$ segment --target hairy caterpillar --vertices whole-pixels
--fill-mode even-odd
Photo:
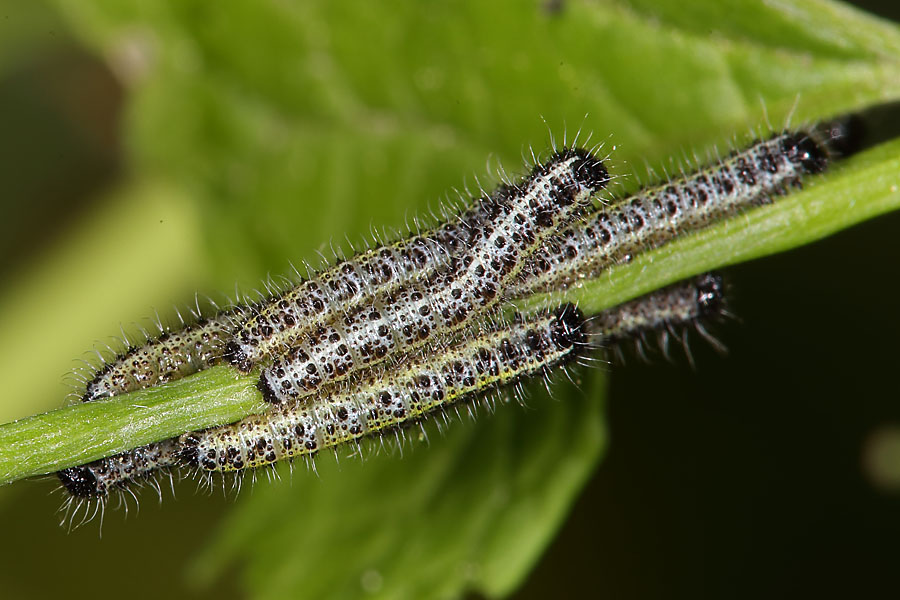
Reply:
[[[438,356],[408,364],[398,371],[387,371],[374,375],[346,391],[338,391],[310,402],[281,404],[265,414],[253,416],[234,424],[193,433],[140,448],[135,451],[59,472],[59,478],[69,493],[77,497],[104,497],[113,488],[167,466],[183,464],[208,470],[238,470],[256,467],[294,456],[314,454],[318,451],[411,422],[440,407],[451,404],[470,394],[486,391],[557,365],[584,344],[583,316],[573,307],[565,306],[554,313],[512,323],[450,349]]]
[[[507,294],[507,298],[521,298],[535,292],[561,289],[580,280],[594,277],[604,269],[619,262],[626,262],[636,254],[662,245],[682,235],[696,231],[752,207],[772,202],[774,198],[786,194],[789,188],[801,186],[803,177],[823,172],[831,160],[851,151],[857,133],[851,121],[838,121],[802,131],[787,131],[737,151],[718,163],[658,186],[642,190],[607,207],[601,207],[581,222],[567,228],[536,252],[522,277]]]
[[[419,377],[435,371],[461,357],[504,344],[504,340],[532,338],[534,346],[541,338],[534,337],[554,324],[575,328],[577,311],[571,308],[508,324],[428,358],[421,358],[399,370],[370,373],[366,381],[337,392],[335,398],[287,402],[273,406],[269,413],[250,417],[236,424],[193,433],[138,448],[133,451],[61,471],[57,476],[73,498],[106,498],[109,493],[127,489],[131,482],[145,480],[161,469],[196,463],[206,459],[225,457],[221,470],[236,470],[239,456],[243,468],[270,463],[267,458],[276,448],[268,442],[251,448],[246,445],[248,431],[260,432],[261,423],[305,421],[302,437],[296,429],[281,428],[290,441],[281,440],[275,458],[307,454],[372,433],[382,433],[420,418],[430,408],[437,409],[454,401],[463,401],[533,372],[540,372],[588,347],[613,343],[647,331],[649,327],[676,327],[717,315],[722,305],[722,287],[717,276],[709,275],[718,285],[699,285],[703,277],[677,284],[601,313],[587,320],[579,333],[588,337],[562,355],[559,348],[551,355],[542,350],[542,364],[523,361],[520,355],[509,352],[490,355],[498,369],[496,375],[488,374],[467,387],[468,382],[453,380],[452,397],[446,388],[442,397],[430,405],[419,403],[415,412],[397,403],[393,392],[390,403],[394,410],[408,411],[403,415],[381,413],[363,427],[357,410],[342,418],[339,403],[368,396],[381,398],[382,391],[403,391],[423,393]],[[225,440],[245,439],[241,450],[224,448]],[[311,417],[317,419],[314,430],[309,429]],[[506,358],[515,359],[515,363],[505,364]],[[306,445],[311,441],[315,442],[315,449]],[[289,455],[282,450],[289,444]],[[542,322],[544,330],[534,326]],[[356,422],[360,430],[351,430]],[[407,387],[400,386],[399,382],[409,383]],[[208,456],[213,448],[216,455]]]
[[[307,345],[304,351],[315,357],[305,366],[317,372],[302,374],[310,389],[321,381],[344,376],[354,363],[367,364],[388,354],[388,346],[414,344],[424,340],[445,321],[449,326],[460,327],[469,315],[458,319],[457,315],[465,303],[470,314],[476,309],[473,301],[466,302],[463,296],[481,293],[494,294],[481,305],[492,305],[500,284],[518,273],[522,259],[535,247],[610,180],[604,164],[584,149],[563,149],[546,162],[535,166],[529,176],[518,185],[505,185],[482,200],[459,221],[437,229],[434,235],[415,240],[412,249],[405,243],[365,253],[359,259],[348,260],[319,281],[312,279],[268,303],[242,324],[229,348],[229,360],[247,373],[255,362],[272,353],[272,346],[280,346],[282,352]],[[463,248],[466,259],[448,267],[449,274],[437,278],[425,266],[430,260],[424,248],[445,247],[450,239]],[[449,286],[451,278],[465,279],[441,297],[432,301],[421,292],[426,285],[435,288]],[[318,318],[332,302],[341,302],[342,326],[335,317]],[[410,286],[409,281],[422,272],[431,276],[424,282]],[[322,353],[332,353],[343,347],[342,359],[327,360]],[[438,313],[425,319],[409,314],[427,309]],[[402,340],[390,335],[393,326],[406,331]],[[377,306],[378,318],[372,319],[370,304]],[[453,248],[442,248],[444,255],[453,256]],[[377,287],[363,285],[372,280],[379,282]],[[404,304],[408,299],[418,304],[414,307]],[[445,317],[440,314],[448,309],[452,314]],[[399,264],[393,260],[396,254],[401,256]],[[358,301],[366,298],[365,307]]]
[[[105,498],[113,491],[126,491],[131,482],[143,480],[162,469],[178,465],[178,455],[181,446],[178,437],[166,440],[141,446],[130,451],[83,465],[62,470],[56,474],[64,488],[74,498]]]
[[[604,338],[610,342],[618,342],[649,331],[664,330],[671,324],[683,325],[692,321],[714,316],[723,313],[724,285],[722,278],[718,273],[710,272],[664,288],[646,296],[621,304],[614,310],[603,312],[592,318],[592,326],[603,333]]]
[[[646,360],[645,346],[648,336],[656,335],[658,346],[667,358],[670,339],[674,337],[681,340],[687,358],[693,365],[693,357],[687,342],[687,335],[692,328],[715,349],[724,353],[725,347],[705,329],[704,323],[729,315],[725,303],[725,287],[722,276],[712,271],[663,288],[652,294],[619,305],[614,312],[604,311],[592,319],[592,327],[604,333],[604,339],[610,342],[619,361],[624,362],[624,342],[633,340],[637,353]]]
[[[455,346],[435,356],[425,356],[398,368],[370,375],[351,390],[312,402],[284,402],[263,415],[249,417],[235,424],[182,436],[181,461],[207,471],[234,471],[265,466],[281,460],[306,455],[412,424],[431,413],[524,378],[548,373],[597,344],[612,344],[650,330],[691,324],[719,314],[723,305],[723,287],[720,275],[706,274],[616,307],[587,320],[573,305],[564,305],[553,312],[524,319],[520,315],[507,324]]]
[[[450,268],[435,273],[419,282],[373,298],[371,303],[352,309],[339,319],[318,328],[263,371],[259,385],[268,401],[278,402],[311,394],[321,385],[340,380],[354,372],[381,362],[390,356],[408,352],[440,336],[447,336],[465,327],[474,317],[483,314],[499,302],[503,289],[517,276],[529,254],[589,203],[590,196],[610,180],[602,161],[585,151],[568,149],[556,154],[549,162],[538,166],[522,185],[503,188],[495,196],[482,200],[483,210],[488,216],[478,229],[471,247],[454,259]],[[250,367],[238,358],[238,364],[244,368]]]
[[[291,457],[310,454],[364,437],[412,423],[434,411],[453,404],[473,394],[482,393],[523,378],[547,371],[569,359],[585,346],[584,320],[580,312],[571,305],[565,305],[553,313],[506,325],[454,347],[434,357],[426,357],[401,367],[374,375],[348,392],[335,394],[311,403],[286,403],[263,415],[248,418],[233,425],[184,436],[182,458],[188,465],[207,470],[237,470],[262,466]]]

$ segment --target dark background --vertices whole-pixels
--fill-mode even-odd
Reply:
[[[900,319],[897,314],[900,215],[894,213],[815,244],[726,270],[734,319],[713,328],[730,352],[723,358],[694,336],[694,370],[679,352],[671,363],[661,358],[648,365],[631,355],[626,366],[613,369],[608,413],[611,446],[598,471],[578,501],[569,520],[517,597],[529,598],[591,595],[616,598],[779,597],[865,597],[900,590],[900,408],[896,381]],[[124,91],[100,61],[61,36],[29,53],[0,83],[0,148],[4,196],[27,211],[13,216],[6,201],[0,227],[0,279],[26,267],[33,253],[87,209],[99,191],[123,174],[117,133]],[[130,522],[127,530],[113,527],[102,542],[93,530],[62,536],[48,516],[59,502],[39,483],[19,485],[7,507],[28,505],[31,516],[5,510],[3,532],[15,549],[3,562],[5,597],[24,597],[39,576],[40,586],[69,595],[117,593],[105,585],[104,574],[66,568],[68,557],[96,552],[98,565],[150,564],[154,577],[170,578],[178,590],[177,567],[202,540],[167,540],[156,524],[182,519],[186,528],[209,527],[226,507],[184,494],[163,513],[145,501],[142,518]],[[139,537],[148,555],[116,555],[117,540]],[[857,2],[871,10],[898,20],[900,10],[894,2]],[[160,592],[133,582],[125,592],[137,597]],[[236,595],[232,581],[211,592],[219,597]],[[877,460],[893,444],[893,463]],[[194,520],[200,513],[207,522],[199,526]]]

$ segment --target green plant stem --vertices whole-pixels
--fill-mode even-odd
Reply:
[[[255,385],[257,377],[239,375],[235,369],[228,367],[215,367],[198,374],[166,385],[119,396],[106,400],[82,403],[0,425],[0,485],[31,476],[45,474],[129,450],[141,445],[175,436],[188,431],[225,424],[265,410],[266,405]]]
[[[588,315],[659,288],[667,284],[707,270],[767,255],[815,241],[859,222],[900,207],[900,139],[860,155],[843,168],[813,183],[804,191],[639,256],[629,263],[608,270],[601,276],[562,293],[540,295],[522,302],[525,309],[562,301],[577,302]],[[216,367],[174,383],[97,402],[83,403],[0,426],[0,485],[31,476],[50,473],[194,430],[230,423],[266,409],[252,376],[241,376],[231,367]]]

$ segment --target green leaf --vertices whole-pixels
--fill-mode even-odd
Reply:
[[[228,290],[234,279],[251,286],[264,274],[286,272],[289,260],[310,260],[332,240],[359,240],[371,227],[398,227],[410,215],[420,214],[467,174],[483,174],[487,156],[515,170],[523,147],[547,148],[547,123],[558,139],[579,129],[607,142],[615,172],[628,175],[641,160],[658,167],[665,158],[727,145],[734,135],[771,121],[777,128],[793,113],[794,122],[818,119],[900,97],[900,33],[896,27],[830,2],[730,3],[727,11],[719,1],[569,2],[553,12],[534,2],[375,3],[237,2],[222,6],[204,2],[132,3],[58,0],[73,25],[134,84],[128,121],[129,147],[137,177],[158,177],[198,203],[213,283]],[[200,583],[220,576],[233,560],[243,565],[242,579],[253,597],[312,595],[356,597],[362,589],[378,596],[446,597],[474,588],[490,596],[506,595],[522,581],[603,452],[602,376],[580,387],[554,387],[555,403],[535,390],[526,411],[512,404],[467,425],[453,424],[427,446],[413,442],[402,460],[386,454],[369,460],[320,461],[321,478],[294,475],[293,485],[266,485],[243,498],[193,572]],[[874,173],[887,185],[899,153],[895,144],[803,194],[802,207],[824,202],[832,183],[865,204]],[[676,276],[733,260],[714,250],[692,253],[655,256],[668,272],[642,281],[636,267],[623,271],[627,289],[617,300]],[[792,219],[800,234],[751,253],[775,251],[853,223],[831,215],[824,231],[817,220]],[[583,304],[601,306],[611,302],[607,285],[584,287]],[[727,246],[736,225],[718,228],[711,239]],[[780,220],[783,210],[778,204],[765,214]],[[892,207],[891,192],[877,196]],[[740,244],[763,229],[749,229]]]

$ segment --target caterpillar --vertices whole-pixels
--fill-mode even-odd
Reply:
[[[693,357],[687,342],[687,335],[693,329],[717,351],[724,353],[726,349],[703,325],[729,315],[725,302],[725,286],[722,276],[715,272],[709,272],[663,288],[649,295],[619,305],[614,312],[608,310],[592,318],[592,326],[603,333],[604,339],[609,343],[620,362],[624,362],[625,341],[632,341],[638,354],[645,360],[649,360],[645,350],[648,336],[657,335],[656,341],[665,356],[669,359],[669,344],[672,337],[680,339],[689,362],[693,365]]]
[[[234,424],[191,433],[82,466],[63,470],[57,474],[66,490],[74,497],[105,497],[112,489],[124,487],[129,481],[146,476],[162,468],[184,464],[208,470],[238,470],[257,467],[285,458],[309,454],[413,421],[441,406],[452,404],[467,395],[497,387],[558,364],[584,343],[583,317],[574,307],[565,306],[551,314],[518,321],[475,338],[436,357],[408,364],[398,371],[370,374],[368,379],[344,392],[338,392],[310,403],[284,403],[261,415],[252,416]]]
[[[723,306],[723,288],[721,276],[711,273],[660,290],[602,313],[588,320],[570,303],[550,313],[524,318],[518,315],[512,321],[434,356],[423,356],[405,366],[375,374],[369,373],[364,381],[351,390],[312,402],[284,402],[263,415],[251,416],[235,424],[182,436],[181,460],[189,466],[208,471],[234,471],[265,466],[278,461],[308,455],[412,424],[432,413],[527,377],[549,373],[555,368],[570,361],[597,344],[613,344],[650,330],[695,323],[719,314]]]
[[[583,315],[571,305],[565,305],[552,313],[514,322],[474,338],[433,357],[426,357],[395,369],[372,375],[349,392],[339,393],[312,403],[284,403],[265,414],[248,418],[233,425],[183,436],[182,458],[188,465],[210,471],[228,471],[260,467],[283,459],[310,454],[412,423],[434,411],[451,405],[473,394],[481,393],[548,370],[573,357],[586,341]]]
[[[141,446],[130,451],[79,466],[65,469],[56,473],[58,478],[69,495],[74,498],[106,498],[111,492],[127,490],[131,482],[146,480],[158,471],[177,465],[181,445],[177,437]]]
[[[630,260],[635,254],[658,247],[683,235],[702,229],[752,207],[769,203],[792,188],[800,187],[805,176],[822,173],[831,161],[852,152],[857,134],[855,120],[839,120],[806,130],[787,131],[756,142],[713,165],[655,187],[643,190],[595,211],[584,220],[565,229],[532,257],[523,275],[507,292],[507,299],[523,298],[538,291],[560,290],[581,280],[595,277],[609,266]]]
[[[379,363],[389,357],[408,352],[438,337],[445,337],[463,328],[477,316],[484,314],[500,301],[502,290],[518,275],[528,255],[554,233],[555,229],[588,205],[591,195],[610,180],[603,162],[586,151],[567,149],[555,155],[548,163],[538,166],[522,185],[502,188],[500,193],[482,201],[483,209],[488,216],[477,232],[471,248],[454,258],[449,269],[435,273],[422,281],[373,298],[371,303],[351,309],[340,319],[318,328],[262,372],[259,385],[267,401],[278,402],[310,395],[321,385],[341,380],[356,371]],[[238,359],[237,365],[246,369],[249,365]]]
[[[550,314],[515,320],[433,356],[423,356],[397,370],[383,369],[380,373],[368,372],[367,378],[326,398],[313,397],[315,401],[295,401],[274,405],[268,413],[249,417],[235,424],[187,434],[84,465],[67,469],[56,474],[71,498],[104,499],[112,492],[126,490],[132,482],[145,480],[162,469],[193,464],[203,470],[235,470],[269,464],[274,459],[305,455],[374,434],[383,434],[420,419],[427,413],[474,397],[518,379],[549,370],[597,345],[610,345],[654,327],[688,325],[716,316],[723,305],[721,280],[716,275],[708,275],[718,284],[701,286],[702,277],[674,285],[583,320],[576,309],[568,306]],[[438,390],[441,380],[432,376],[448,365],[454,366],[451,384]],[[472,359],[481,356],[489,357],[487,373],[479,373]],[[456,376],[456,360],[460,360],[463,373],[478,373],[473,382]],[[364,404],[378,410],[373,419],[357,408]],[[552,339],[546,336],[554,329],[569,338]],[[567,339],[579,341],[570,348],[562,348]],[[258,440],[267,430],[269,438],[261,445]],[[432,399],[420,400],[427,389]],[[273,440],[275,430],[282,432],[277,441]],[[362,401],[375,398],[374,404]],[[550,351],[543,347],[551,341]]]

